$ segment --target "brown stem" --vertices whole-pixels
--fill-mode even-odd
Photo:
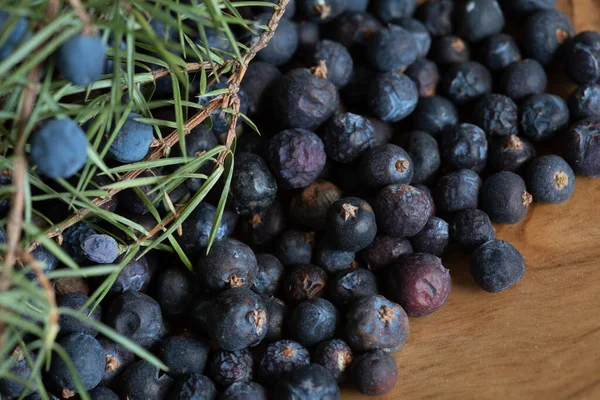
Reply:
[[[85,35],[91,35],[93,32],[93,25],[89,16],[85,9],[80,0],[68,0],[75,13],[82,23],[83,27],[82,33]]]

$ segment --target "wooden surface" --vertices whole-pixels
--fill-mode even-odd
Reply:
[[[470,276],[466,256],[454,254],[444,258],[444,265],[450,269],[453,280],[452,292],[446,304],[431,316],[410,319],[410,335],[406,344],[396,355],[399,371],[399,379],[393,391],[381,399],[600,399],[600,179],[593,180],[577,177],[575,193],[570,200],[560,205],[533,205],[524,221],[512,226],[496,226],[497,236],[514,244],[524,255],[527,265],[526,275],[517,285],[500,294],[489,294],[478,288]],[[559,7],[573,18],[577,31],[600,28],[600,0],[559,0]],[[354,390],[343,390],[343,399],[367,399]],[[566,83],[557,89],[565,94],[574,87]]]

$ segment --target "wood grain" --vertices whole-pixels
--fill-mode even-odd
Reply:
[[[399,369],[398,383],[392,392],[380,399],[600,399],[600,179],[594,180],[578,177],[573,198],[561,205],[534,204],[523,222],[510,226],[496,226],[497,236],[514,244],[523,254],[527,263],[527,271],[522,281],[504,293],[490,295],[478,288],[468,272],[468,258],[455,252],[444,258],[444,264],[450,269],[453,280],[453,291],[444,307],[428,317],[411,319],[409,340],[396,356]],[[559,0],[559,7],[574,19],[577,30],[600,29],[600,0]],[[345,389],[342,398],[354,400],[368,398],[351,389]],[[566,95],[574,86],[566,82],[552,89]]]

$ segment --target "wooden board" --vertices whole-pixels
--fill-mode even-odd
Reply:
[[[450,269],[453,280],[452,292],[445,306],[428,317],[410,319],[410,338],[396,357],[399,369],[399,379],[393,391],[381,399],[600,399],[600,179],[594,180],[578,177],[573,198],[561,205],[533,205],[524,221],[512,226],[496,226],[497,236],[514,244],[523,254],[527,263],[527,272],[520,283],[503,293],[491,295],[478,288],[470,276],[466,256],[453,253],[444,259],[444,264]],[[577,31],[600,28],[600,0],[559,0],[559,7],[574,19]],[[343,399],[367,399],[354,390],[343,390]],[[564,96],[574,87],[566,83],[559,88]]]

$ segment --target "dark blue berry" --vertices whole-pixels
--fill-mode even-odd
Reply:
[[[275,33],[269,42],[268,45],[257,53],[257,58],[261,60],[277,66],[284,64],[290,60],[296,51],[298,44],[298,29],[296,23],[287,19],[281,19]],[[256,19],[256,27],[267,24],[273,12],[271,11],[260,14]],[[259,36],[253,35],[249,44],[252,45],[259,40]],[[262,33],[262,29],[256,29],[257,31]]]
[[[368,96],[368,103],[371,111],[375,116],[383,121],[390,122],[397,122],[409,116],[414,110],[417,105],[418,99],[418,93],[416,85],[411,79],[402,73],[392,72],[378,74],[371,84]]]
[[[4,59],[14,52],[16,46],[24,39],[28,36],[28,20],[24,17],[11,16],[7,11],[0,11],[0,30],[3,36],[7,36],[0,46],[0,60]],[[6,35],[5,31],[10,26],[12,27],[12,31]],[[19,397],[16,395],[12,397]]]
[[[364,12],[346,12],[334,22],[332,35],[335,40],[343,45],[350,50],[355,50],[355,46],[364,46],[372,34],[378,31],[382,28],[381,24],[372,14]]]
[[[419,96],[424,97],[434,96],[436,93],[438,83],[440,79],[440,74],[436,63],[426,58],[420,58],[413,63],[404,73],[415,82],[417,86]]]
[[[407,339],[409,326],[407,314],[400,305],[390,301],[381,295],[373,295],[358,300],[352,305],[346,315],[347,322],[345,328],[346,341],[354,351],[360,353],[378,349],[388,352],[398,351]]]
[[[319,137],[312,132],[302,129],[291,129],[280,132],[270,140],[268,160],[271,167],[281,186],[285,188],[299,188],[307,186],[317,178],[325,165],[326,158],[323,143]]]
[[[186,376],[181,380],[176,383],[172,390],[171,398],[174,400],[215,400],[217,397],[217,390],[213,382],[205,376],[201,374],[195,373]]]
[[[547,65],[556,62],[560,62],[563,58],[563,44],[576,35],[573,24],[567,15],[560,11],[555,9],[537,11],[528,17],[524,27],[523,38],[523,48],[526,55],[538,61],[543,65]]]
[[[296,0],[298,3],[298,8],[300,12],[304,17],[306,19],[313,22],[322,23],[327,22],[336,18],[342,14],[347,9],[347,0]]]
[[[119,396],[114,392],[110,389],[104,386],[97,386],[97,387],[90,391],[88,394],[91,400],[119,400]]]
[[[314,260],[315,264],[324,269],[328,273],[334,273],[351,267],[354,263],[355,253],[331,248],[326,245],[326,243],[322,243],[314,255]]]
[[[120,272],[110,289],[110,293],[122,293],[128,291],[139,291],[143,292],[149,287],[152,272],[146,255],[138,259],[135,258],[128,263]]]
[[[284,400],[307,399],[336,400],[340,400],[340,394],[338,386],[334,377],[325,367],[317,364],[309,364],[295,370],[277,382],[273,392],[273,398]]]
[[[534,141],[542,141],[555,136],[563,131],[567,126],[569,122],[569,110],[563,99],[555,95],[543,93],[534,95],[526,99],[522,104],[520,108],[520,124],[523,135]]]
[[[159,303],[162,311],[168,315],[174,317],[178,317],[187,315],[191,307],[193,298],[196,288],[193,282],[194,278],[183,268],[176,266],[167,269],[161,274],[157,280],[156,294],[155,297]]]
[[[252,380],[254,372],[254,359],[252,354],[247,348],[237,351],[218,350],[215,354],[208,368],[209,375],[219,386],[226,387],[236,382]]]
[[[0,394],[2,397],[13,398],[19,398],[22,394],[23,397],[28,396],[34,392],[36,388],[35,380],[27,385],[12,379],[5,377],[4,373],[8,372],[13,376],[20,378],[25,382],[31,377],[31,369],[27,359],[20,348],[16,348],[9,357],[3,360],[5,367],[7,362],[10,363],[0,379]],[[0,13],[0,28],[1,30],[3,20],[2,19],[3,13]]]
[[[376,273],[395,263],[399,258],[405,254],[409,254],[413,252],[411,243],[405,237],[396,237],[379,234],[368,247],[360,252],[360,257],[368,269]]]
[[[513,224],[523,219],[527,212],[532,200],[531,194],[528,193],[525,183],[521,177],[513,172],[503,171],[495,174],[485,179],[481,187],[480,204],[480,208],[487,213],[492,221],[505,224]]]
[[[181,336],[171,336],[162,343],[159,353],[161,359],[169,369],[168,374],[174,378],[181,378],[189,374],[201,374],[204,370],[208,358],[208,354],[210,350],[210,345],[202,339],[196,339],[191,337]]]
[[[547,76],[542,66],[538,61],[530,59],[526,59],[512,63],[506,67],[502,72],[499,84],[500,91],[515,101],[521,100],[531,95],[544,92],[547,85]]]
[[[450,226],[450,237],[464,250],[470,252],[484,243],[495,238],[495,230],[488,215],[484,211],[473,208],[461,211],[456,214]]]
[[[108,235],[104,234],[97,234],[87,237],[81,244],[82,250],[85,255],[90,261],[103,264],[108,264],[113,262],[119,255],[119,249],[118,244],[115,239]]]
[[[321,180],[316,180],[302,190],[303,191],[293,198],[290,204],[290,216],[297,224],[308,230],[317,231],[324,231],[326,226],[326,215],[331,205],[342,197],[342,191],[335,185],[329,181]]]
[[[380,350],[375,350],[362,355],[355,360],[352,366],[352,372],[353,382],[361,393],[370,396],[376,396],[383,395],[391,391],[395,385],[398,377],[398,371],[395,359],[390,355]]]
[[[69,178],[75,174],[87,161],[87,139],[83,130],[73,121],[69,119],[53,119],[42,124],[41,128],[34,134],[31,143],[31,160],[40,173],[50,178]]]
[[[163,335],[165,329],[159,304],[152,298],[142,293],[133,291],[127,291],[114,299],[106,315],[106,324],[113,328],[119,333],[127,337],[136,343],[144,347],[151,347],[158,343]]]
[[[182,225],[183,235],[177,237],[180,245],[186,254],[191,255],[200,255],[208,245],[209,238],[216,214],[216,208],[208,203],[200,203],[185,220]],[[215,240],[219,240],[225,237],[227,230],[225,225],[222,223],[216,231],[216,236]]]
[[[298,52],[301,54],[309,54],[313,52],[317,44],[321,40],[320,33],[319,24],[309,21],[299,21],[297,27],[298,25]]]
[[[393,144],[384,144],[371,149],[363,156],[359,165],[359,170],[360,178],[366,186],[380,188],[392,184],[405,184],[410,183],[413,177],[414,171],[412,160],[406,151],[398,146]]]
[[[339,200],[332,204],[327,215],[327,242],[334,248],[351,252],[356,252],[361,250],[369,245],[375,237],[377,231],[377,227],[374,212],[371,206],[365,201],[359,198],[353,197],[347,197]]]
[[[269,63],[257,60],[250,63],[246,71],[245,77],[242,81],[241,86],[247,94],[248,100],[248,113],[251,115],[258,113],[266,104],[269,100],[269,90],[276,81],[281,77],[281,73],[277,67]],[[256,135],[247,135],[251,137]],[[239,150],[239,142],[238,147]]]
[[[266,163],[260,156],[252,153],[237,153],[236,160],[230,186],[228,200],[229,205],[234,211],[240,215],[246,215],[264,211],[270,207],[274,200],[277,192],[277,184]]]
[[[339,328],[341,317],[334,305],[327,300],[320,298],[314,298],[302,302],[293,309],[290,316],[290,332],[299,343],[307,347],[311,347],[325,340],[332,338]]]
[[[127,117],[125,122],[112,142],[108,151],[108,155],[115,160],[122,163],[130,163],[142,160],[147,154],[150,148],[151,143],[154,137],[152,126],[146,123],[135,121],[142,116],[138,114],[132,113]]]
[[[411,18],[406,18],[401,20],[399,25],[406,30],[410,32],[415,40],[416,45],[417,49],[417,58],[421,58],[426,57],[429,51],[431,44],[431,36],[427,28],[419,21],[415,19]]]
[[[59,261],[53,253],[42,245],[38,245],[30,254],[40,265],[43,273],[46,274],[51,271],[55,270],[59,264]],[[25,275],[29,280],[34,280],[38,278],[35,272],[31,270],[26,270]],[[4,242],[2,232],[0,235],[0,243]],[[17,264],[14,268],[16,270],[20,270],[21,266]]]
[[[449,238],[449,227],[447,222],[440,218],[434,217],[430,217],[427,223],[419,233],[411,238],[411,243],[415,252],[422,253],[426,253],[441,257],[445,252],[448,246]]]
[[[119,379],[121,373],[130,365],[135,361],[135,355],[125,347],[106,338],[102,337],[97,339],[103,349],[106,363],[103,376],[101,382],[102,385],[111,386]]]
[[[319,42],[316,46],[313,55],[313,64],[316,65],[323,61],[327,69],[326,79],[330,80],[338,89],[344,86],[349,82],[353,69],[353,61],[351,56],[347,49],[340,43],[325,39]]]
[[[573,171],[566,161],[560,157],[555,155],[544,155],[536,158],[532,161],[527,169],[526,176],[526,181],[527,187],[532,196],[534,201],[539,201],[557,204],[566,201],[573,194],[575,183],[575,177]]]
[[[518,109],[513,100],[506,96],[498,94],[490,94],[481,98],[474,106],[472,116],[474,124],[478,126],[491,136],[501,136],[516,135],[518,132]]]
[[[352,12],[365,12],[369,4],[369,0],[348,0],[346,9],[347,13]]]
[[[593,117],[600,117],[600,85],[594,84],[586,84],[580,86],[572,92],[568,99],[568,104],[571,118],[574,120],[578,120]]]
[[[387,23],[393,22],[412,17],[415,11],[417,4],[417,0],[371,0],[371,9],[373,12],[382,22]]]
[[[491,167],[498,171],[504,171],[519,172],[536,154],[535,149],[531,143],[525,139],[515,135],[511,135],[507,137],[496,138],[490,142],[489,155],[488,160]]]
[[[415,38],[411,32],[397,25],[390,25],[380,30],[371,36],[366,44],[367,56],[373,67],[381,71],[403,71],[418,58],[419,52]]]
[[[449,213],[471,208],[477,208],[478,202],[478,198],[481,185],[481,180],[478,174],[472,170],[462,169],[444,175],[438,182],[435,193],[436,197],[436,204],[440,211],[444,213]]]
[[[588,118],[571,125],[564,136],[565,150],[564,156],[576,173],[593,178],[600,176],[600,118]]]
[[[309,264],[312,258],[314,242],[314,232],[303,232],[291,229],[282,233],[277,242],[275,250],[275,254],[283,265],[287,266],[299,264]]]
[[[256,345],[263,339],[267,331],[267,315],[264,304],[260,297],[248,288],[241,287],[226,290],[216,297],[208,315],[208,327],[211,338],[223,349],[233,351]]]
[[[578,34],[568,43],[565,54],[565,70],[570,79],[580,84],[595,83],[600,79],[600,32],[592,31],[586,31]]]
[[[322,268],[309,264],[304,265],[297,265],[288,269],[284,278],[284,283],[283,287],[286,301],[289,306],[294,306],[306,300],[315,298],[323,295],[327,280],[327,274]]]
[[[416,317],[428,315],[440,308],[446,302],[451,290],[451,278],[449,272],[442,264],[440,258],[430,254],[420,253],[415,253],[401,258],[398,263],[389,269],[386,281],[387,289],[391,299],[399,303],[409,316]]]
[[[367,151],[375,145],[374,127],[366,117],[351,113],[342,113],[334,116],[325,127],[323,141],[326,153],[329,158],[341,163],[350,163],[358,159]]]
[[[362,268],[349,268],[339,272],[332,278],[329,284],[329,292],[331,301],[341,310],[345,310],[360,298],[370,296],[378,293],[376,278],[372,271]]]
[[[243,381],[239,381],[241,382],[236,382],[229,386],[221,395],[220,400],[267,400],[267,393],[264,387],[259,384],[255,382]]]
[[[408,135],[406,149],[410,157],[414,174],[411,181],[406,183],[417,183],[430,182],[436,175],[441,164],[441,160],[437,141],[428,133],[420,131],[413,131]]]
[[[256,254],[258,269],[254,282],[251,288],[254,292],[262,296],[269,297],[278,293],[280,288],[282,279],[284,272],[284,267],[277,257],[271,254],[263,253],[261,254]]]
[[[430,97],[420,98],[417,106],[412,116],[414,129],[426,132],[435,137],[436,137],[458,124],[459,120],[458,110],[452,102],[441,96],[432,96]]]
[[[470,270],[471,274],[480,287],[488,292],[497,293],[505,290],[519,281],[525,273],[525,260],[518,250],[512,245],[505,241],[493,239],[478,247],[470,256]]]
[[[453,35],[446,35],[434,39],[431,48],[429,56],[432,60],[441,65],[445,66],[457,63],[469,62],[471,56],[470,46],[460,37]]]
[[[512,16],[522,17],[532,13],[539,10],[555,9],[557,4],[557,0],[501,0],[501,4],[502,8],[505,12],[514,15]]]
[[[389,185],[381,190],[378,194],[375,203],[375,211],[377,219],[377,226],[382,232],[392,236],[401,236],[408,237],[416,235],[425,225],[428,219],[432,205],[428,197],[421,190],[409,185]]]
[[[509,65],[522,59],[521,53],[518,45],[513,37],[507,34],[499,33],[490,36],[483,42],[479,53],[481,62],[491,71],[501,70]]]
[[[268,326],[267,333],[263,341],[267,343],[283,339],[286,330],[288,325],[288,320],[289,310],[283,301],[274,297],[265,300],[265,304],[267,312]]]
[[[492,77],[489,71],[481,64],[477,62],[471,61],[457,64],[455,64],[449,67],[442,79],[441,85],[443,90],[451,100],[457,104],[462,105],[478,99],[480,97],[492,91]]]
[[[310,356],[309,352],[304,346],[297,342],[290,340],[281,340],[268,345],[262,355],[259,368],[260,378],[266,385],[271,386],[283,376],[302,366],[310,364]]]
[[[313,357],[313,362],[317,364],[321,365],[327,369],[339,383],[346,381],[349,373],[351,364],[353,360],[353,354],[351,349],[342,339],[332,339],[321,343],[316,348]]]
[[[77,371],[79,379],[85,390],[91,390],[99,384],[103,376],[105,367],[105,355],[103,349],[95,338],[89,335],[81,333],[73,333],[59,340],[58,343],[70,359],[74,370]],[[53,357],[49,372],[49,376],[52,381],[61,392],[62,398],[68,398],[73,396],[76,390],[75,381],[73,375],[63,359],[57,355]]]
[[[97,232],[87,224],[80,222],[66,229],[63,233],[63,242],[62,247],[76,262],[80,263],[85,262],[86,258],[81,246],[85,239],[92,235],[97,234]]]
[[[218,140],[223,144],[223,133],[225,133],[229,130],[231,114],[223,112],[221,108],[219,107],[211,114],[212,132],[216,135]],[[240,111],[243,115],[247,113],[248,102],[245,90],[241,88],[238,92],[238,95],[240,103]],[[214,99],[216,95],[201,94],[198,98],[198,104],[205,107]],[[228,83],[226,79],[222,79],[211,86],[210,90],[228,89]],[[241,117],[237,122],[238,126],[241,122]]]
[[[441,36],[451,34],[453,31],[453,22],[454,2],[451,0],[431,0],[421,3],[417,10],[417,18],[423,22],[433,36]]]
[[[488,142],[484,131],[476,125],[464,123],[456,126],[452,129],[442,135],[441,142],[442,156],[445,162],[454,169],[471,169],[477,172],[481,171],[486,164],[488,152]]]
[[[107,49],[106,45],[100,36],[80,34],[76,34],[70,38],[59,47],[57,57],[57,66],[62,75],[68,80],[75,85],[82,86],[87,86],[96,80],[103,74]]]
[[[140,360],[133,364],[124,372],[121,385],[119,386],[121,396],[133,400],[159,400],[166,399],[171,393],[176,382],[170,376],[164,373],[157,367],[145,360]]]
[[[58,307],[70,309],[74,311],[79,311],[83,315],[87,316],[91,319],[97,322],[100,321],[101,315],[101,306],[97,306],[93,311],[91,306],[89,306],[82,308],[84,304],[88,301],[88,297],[81,293],[63,294],[57,298],[57,305]],[[78,318],[67,314],[61,314],[59,318],[60,334],[63,335],[67,335],[73,333],[83,333],[92,336],[97,336],[97,331],[88,324],[82,321]]]
[[[281,202],[276,200],[273,204],[267,211],[242,218],[239,224],[239,233],[241,238],[247,243],[253,246],[266,246],[276,239],[286,227],[286,215]]]
[[[505,21],[503,13],[497,1],[495,0],[469,0],[459,4],[455,11],[455,17],[457,21],[457,30],[460,35],[471,42],[477,42],[485,38],[502,31]]]

